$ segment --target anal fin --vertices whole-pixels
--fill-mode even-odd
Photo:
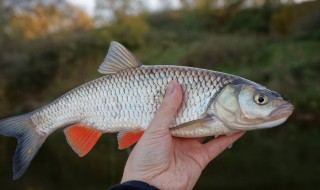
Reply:
[[[74,126],[67,127],[64,131],[67,141],[73,150],[81,157],[85,156],[94,146],[102,134],[102,132],[93,128],[87,126],[77,125],[72,125]]]
[[[118,135],[118,141],[119,149],[125,149],[136,143],[141,137],[143,135],[144,131],[127,131],[123,132],[119,132]]]

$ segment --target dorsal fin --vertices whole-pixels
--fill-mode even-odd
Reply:
[[[112,74],[125,69],[137,67],[141,65],[141,63],[131,52],[118,42],[112,41],[109,48],[107,55],[104,61],[99,68],[98,71],[103,74]]]

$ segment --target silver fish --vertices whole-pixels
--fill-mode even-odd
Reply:
[[[45,140],[51,133],[60,128],[65,128],[64,130],[68,143],[79,156],[83,156],[89,152],[103,133],[111,133],[118,132],[119,149],[127,148],[138,140],[146,129],[163,99],[168,82],[174,80],[181,84],[184,96],[182,105],[175,120],[175,124],[171,129],[172,136],[191,138],[209,136],[216,136],[224,134],[230,135],[236,132],[273,127],[281,124],[286,121],[293,111],[293,106],[279,94],[249,80],[229,74],[204,69],[176,66],[143,66],[136,57],[122,45],[116,42],[112,42],[105,60],[99,68],[99,72],[106,75],[72,90],[51,103],[34,111],[18,116],[0,120],[0,134],[17,138],[18,144],[14,154],[13,163],[13,178],[18,179],[25,171]]]

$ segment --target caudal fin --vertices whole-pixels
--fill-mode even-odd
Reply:
[[[13,179],[16,180],[21,177],[28,167],[31,161],[34,157],[45,140],[47,136],[40,136],[36,133],[35,128],[31,120],[31,113],[23,115],[0,120],[0,134],[7,136],[14,137],[17,139],[17,146],[14,154],[13,161]]]

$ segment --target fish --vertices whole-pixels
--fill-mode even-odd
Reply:
[[[33,159],[48,136],[62,127],[68,143],[79,156],[85,156],[94,146],[103,133],[118,133],[118,139],[119,149],[125,149],[136,143],[144,133],[163,100],[168,83],[174,80],[180,84],[183,92],[183,100],[170,131],[172,136],[186,138],[190,138],[225,135],[230,135],[237,132],[275,127],[285,122],[292,113],[294,108],[290,102],[278,93],[254,82],[241,77],[221,72],[192,67],[169,65],[150,66],[144,65],[131,52],[118,42],[112,41],[105,59],[98,70],[103,76],[73,89],[50,103],[31,112],[0,120],[0,134],[18,139],[13,159],[13,179],[17,180],[24,174]]]

